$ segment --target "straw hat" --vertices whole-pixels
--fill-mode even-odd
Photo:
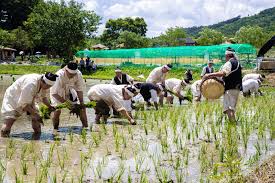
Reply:
[[[224,91],[225,91],[223,82],[215,78],[209,78],[211,79],[207,79],[203,81],[202,80],[201,87],[201,92],[204,97],[208,99],[217,99],[221,97],[224,93]]]

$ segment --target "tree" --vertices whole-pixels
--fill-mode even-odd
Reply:
[[[0,30],[0,46],[12,46],[12,43],[14,39],[14,36],[12,34],[5,30],[1,29]]]
[[[139,48],[148,47],[149,40],[145,37],[140,35],[133,32],[125,31],[123,31],[118,38],[118,44],[122,44],[124,48]]]
[[[152,39],[152,46],[180,46],[185,45],[185,42],[186,34],[184,29],[180,27],[174,27],[176,28],[171,27],[166,30],[164,34],[161,34],[161,35],[157,37]]]
[[[266,32],[265,34],[262,28],[258,26],[243,26],[236,32],[235,36],[235,40],[239,43],[247,43],[251,44],[256,47],[258,48],[260,47],[266,42],[268,34],[267,36]]]
[[[222,33],[212,29],[206,28],[204,28],[200,33],[199,31],[199,35],[200,35],[198,39],[197,38],[197,43],[200,45],[215,45],[220,44],[224,41],[224,37]]]
[[[54,55],[58,54],[63,57],[70,58],[72,57],[76,47],[82,43],[86,37],[91,37],[96,30],[98,25],[101,18],[92,11],[82,10],[82,5],[72,0],[66,4],[65,1],[61,1],[61,3],[51,2],[42,2],[37,5],[33,10],[28,19],[25,25],[28,31],[32,35],[32,39],[36,46],[40,46],[42,45]]]
[[[17,49],[18,50],[23,50],[25,51],[31,48],[33,48],[33,44],[29,37],[28,33],[21,28],[23,27],[18,27],[18,28],[11,31],[11,32],[13,39],[12,44],[13,48]]]
[[[116,41],[122,32],[125,31],[136,33],[136,34],[141,36],[145,36],[147,31],[147,25],[144,20],[145,19],[141,18],[138,17],[134,19],[129,17],[125,17],[127,18],[109,19],[106,23],[105,28],[106,28],[101,36],[101,40],[103,43],[104,44],[114,49],[117,44],[117,41]]]
[[[16,29],[18,26],[22,26],[24,21],[26,21],[28,16],[31,12],[33,7],[43,0],[1,0],[0,3],[0,27],[4,29],[9,30]]]

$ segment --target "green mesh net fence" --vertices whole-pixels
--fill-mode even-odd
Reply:
[[[192,67],[190,66],[205,64],[208,59],[213,59],[216,64],[222,63],[225,59],[225,51],[228,46],[236,50],[237,56],[247,64],[252,64],[251,67],[255,66],[251,61],[255,58],[256,54],[256,48],[249,44],[220,44],[222,45],[202,46],[190,46],[168,47],[151,48],[131,49],[105,50],[100,50],[94,51],[86,50],[78,51],[75,56],[78,60],[83,57],[89,57],[93,60],[98,64],[121,64],[124,66],[132,66],[141,67],[153,65],[157,65],[171,63],[177,67]]]

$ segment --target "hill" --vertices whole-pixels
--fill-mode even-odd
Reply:
[[[233,36],[237,30],[238,31],[242,26],[253,25],[257,25],[261,27],[266,31],[268,32],[275,31],[275,7],[267,9],[266,9],[255,15],[241,18],[241,16],[238,16],[228,20],[215,24],[207,26],[196,26],[188,28],[185,28],[185,30],[189,36],[198,37],[198,33],[204,28],[208,28],[216,30],[221,32],[226,36]]]

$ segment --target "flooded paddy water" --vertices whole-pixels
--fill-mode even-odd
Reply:
[[[54,135],[51,120],[45,120],[41,136],[35,137],[32,133],[31,122],[24,116],[14,123],[11,134],[11,138],[0,138],[0,155],[1,159],[0,170],[0,182],[85,182],[166,182],[244,182],[243,176],[250,172],[255,165],[275,154],[274,127],[275,115],[274,88],[268,88],[263,97],[240,98],[237,110],[238,125],[228,123],[222,113],[221,101],[205,102],[194,104],[187,103],[183,106],[165,107],[157,111],[135,111],[134,115],[138,122],[136,126],[129,125],[127,120],[113,118],[109,120],[107,124],[94,125],[94,109],[87,109],[90,129],[82,131],[80,120],[74,116],[70,116],[68,111],[63,110],[60,122],[60,130]],[[12,83],[12,77],[6,75],[0,82],[0,99],[1,103],[6,88]],[[86,80],[86,91],[94,84],[107,82],[96,80]],[[0,117],[1,125],[4,120]],[[89,102],[86,95],[85,102]]]

